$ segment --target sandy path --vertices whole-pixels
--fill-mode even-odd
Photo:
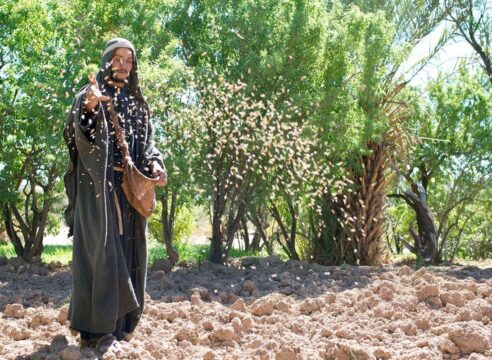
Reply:
[[[121,343],[124,351],[117,353],[98,354],[91,348],[80,349],[77,338],[70,334],[66,322],[66,305],[70,294],[71,278],[67,268],[52,269],[44,276],[8,273],[7,266],[0,267],[0,358],[63,359],[115,359],[413,359],[492,359],[492,270],[472,267],[422,269],[415,271],[407,267],[327,267],[295,261],[284,262],[272,257],[265,259],[248,258],[235,266],[219,266],[206,263],[199,268],[179,269],[167,274],[161,271],[149,271],[147,304],[143,318],[132,339]]]

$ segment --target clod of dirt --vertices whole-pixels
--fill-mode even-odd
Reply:
[[[223,341],[232,341],[234,338],[235,333],[233,328],[230,326],[223,326],[213,331],[211,335],[214,340]]]
[[[383,281],[378,287],[378,293],[382,300],[392,300],[394,296],[395,292],[395,285],[388,281]]]
[[[312,313],[320,310],[324,305],[323,301],[321,299],[315,298],[317,299],[307,299],[302,302],[299,307],[299,310],[301,314],[308,315]]]
[[[22,318],[25,316],[26,312],[22,304],[16,303],[12,303],[14,304],[7,304],[4,311],[4,317]]]
[[[63,360],[80,360],[82,355],[80,351],[76,346],[72,345],[64,349],[59,353],[60,358]]]
[[[326,352],[325,359],[334,360],[350,360],[354,359],[361,360],[376,360],[376,358],[366,350],[360,346],[356,345],[352,345],[347,343],[329,343]]]
[[[251,312],[253,315],[260,316],[270,315],[273,313],[274,309],[274,305],[272,301],[266,297],[265,298],[261,298],[255,301],[251,306]]]
[[[204,300],[208,300],[209,298],[208,289],[204,287],[194,287],[188,290],[188,294],[190,297],[194,294],[197,293],[199,294],[201,299]]]
[[[67,321],[68,315],[68,307],[66,306],[61,308],[58,314],[57,319],[60,324],[65,325]]]
[[[296,351],[293,349],[289,347],[284,347],[276,354],[275,359],[278,360],[295,360],[299,358]]]
[[[439,297],[439,288],[437,285],[433,284],[426,284],[421,287],[421,288],[417,289],[416,294],[418,301],[420,302],[432,297]]]
[[[254,294],[257,290],[256,284],[252,281],[251,280],[247,280],[245,281],[244,281],[242,286],[244,291],[245,291],[249,294]]]
[[[191,304],[197,306],[201,304],[202,302],[200,294],[197,292],[196,292],[191,295],[191,299],[190,300]]]
[[[440,294],[440,298],[444,307],[448,304],[451,304],[457,307],[463,307],[465,301],[463,295],[458,291],[448,291],[450,292],[445,292]]]
[[[492,337],[490,331],[486,329],[483,325],[475,321],[472,321],[468,323],[455,323],[448,326],[448,337],[454,342],[461,352],[467,354],[475,352],[479,353],[483,353],[490,348],[492,341]]]
[[[18,324],[14,323],[10,323],[5,326],[4,331],[7,335],[7,336],[16,341],[18,341],[28,339],[31,337],[32,331]]]
[[[0,358],[8,360],[21,359],[45,360],[66,359],[273,359],[470,359],[492,359],[492,269],[466,269],[454,267],[427,268],[415,272],[408,267],[330,267],[294,261],[276,263],[276,259],[253,259],[257,269],[203,263],[201,268],[177,269],[167,274],[149,271],[143,316],[131,339],[122,341],[122,353],[99,354],[92,348],[79,348],[78,332],[71,333],[66,318],[71,286],[69,268],[54,269],[48,276],[32,276],[29,272],[9,274],[0,264],[0,291],[9,307],[0,312]]]
[[[239,298],[229,307],[233,310],[244,312],[246,311],[246,304],[243,298]]]
[[[68,342],[65,336],[63,335],[56,335],[53,339],[50,345],[50,351],[51,353],[55,353],[59,352],[64,349],[68,346]]]

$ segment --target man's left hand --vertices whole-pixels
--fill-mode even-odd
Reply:
[[[158,186],[165,186],[167,183],[167,174],[165,170],[161,167],[161,165],[156,162],[153,166],[153,171],[152,173],[154,177],[159,179]]]

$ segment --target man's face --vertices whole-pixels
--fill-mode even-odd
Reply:
[[[111,62],[112,75],[114,80],[123,82],[129,77],[133,64],[133,55],[131,50],[126,48],[117,48]]]

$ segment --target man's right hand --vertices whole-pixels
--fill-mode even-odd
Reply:
[[[86,93],[86,99],[85,108],[87,112],[93,112],[96,107],[100,101],[109,101],[110,97],[103,95],[99,89],[95,74],[92,71],[89,75],[89,86]]]

